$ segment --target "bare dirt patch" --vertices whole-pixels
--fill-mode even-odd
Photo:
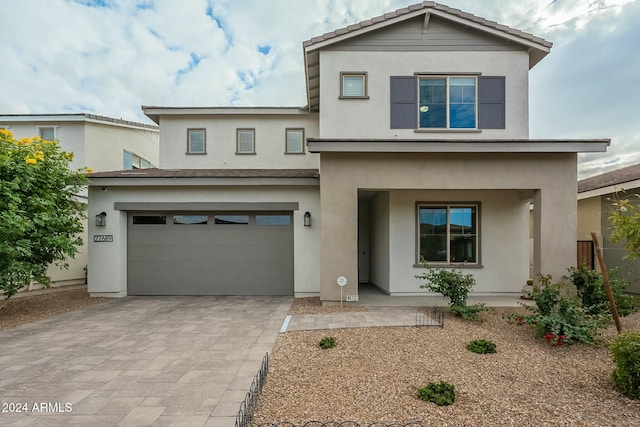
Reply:
[[[18,298],[12,298],[8,300],[0,300],[0,330],[11,328],[24,324],[42,320],[50,317],[96,304],[109,301],[109,298],[92,298],[84,288],[79,290],[62,291],[30,296],[22,296]]]
[[[551,347],[544,340],[536,339],[530,327],[508,324],[502,317],[502,313],[519,312],[520,308],[494,309],[482,314],[484,322],[467,322],[447,314],[445,328],[367,328],[290,332],[280,336],[271,355],[270,371],[253,420],[258,424],[287,421],[299,424],[312,420],[329,421],[352,420],[364,425],[377,421],[406,423],[410,421],[422,421],[425,425],[486,426],[514,425],[521,426],[559,425],[566,426],[640,425],[640,402],[627,399],[615,389],[609,379],[613,366],[607,347],[582,345]],[[416,399],[416,390],[432,382],[447,381],[456,386],[456,399],[454,405],[442,407]],[[466,345],[473,339],[489,339],[497,344],[497,354],[479,355],[466,350]],[[640,331],[640,312],[621,320],[625,330]],[[328,334],[337,338],[337,347],[326,350],[319,349],[319,340]],[[616,336],[615,326],[603,331],[602,337],[605,342]]]

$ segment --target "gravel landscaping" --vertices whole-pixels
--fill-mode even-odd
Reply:
[[[0,300],[0,330],[11,328],[24,324],[48,318],[60,314],[75,310],[91,305],[111,300],[108,298],[91,298],[85,288],[67,291],[61,290],[54,290],[50,293],[46,293],[37,295],[17,295],[7,300]]]
[[[551,347],[543,339],[536,339],[530,327],[508,324],[501,314],[524,310],[520,308],[501,308],[482,313],[483,322],[465,321],[447,314],[445,327],[364,328],[291,332],[280,335],[271,356],[270,371],[254,417],[256,423],[324,421],[355,421],[363,425],[376,421],[405,423],[419,420],[426,425],[451,426],[561,426],[640,426],[640,402],[626,398],[615,389],[609,379],[613,366],[607,347],[582,345]],[[448,381],[456,386],[455,404],[442,407],[416,399],[416,391],[430,382]],[[497,354],[475,354],[465,348],[473,339],[487,339],[497,344]],[[640,312],[622,319],[623,329],[640,332]],[[335,348],[322,350],[317,343],[325,336],[334,336],[338,342]],[[613,324],[601,334],[605,342],[614,337],[616,333]],[[305,310],[310,313],[313,302],[307,300]]]

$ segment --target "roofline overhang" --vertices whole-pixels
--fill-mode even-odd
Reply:
[[[254,115],[302,115],[309,114],[309,110],[306,106],[302,107],[279,107],[273,106],[257,107],[253,106],[249,107],[217,107],[205,106],[177,107],[155,106],[148,106],[142,105],[141,108],[144,114],[159,125],[160,116],[167,115]]]
[[[46,124],[57,123],[91,123],[116,126],[130,128],[141,129],[158,132],[159,130],[156,125],[129,121],[121,119],[117,119],[109,117],[83,113],[62,113],[60,114],[6,114],[0,115],[0,123],[42,123]]]
[[[176,177],[172,178],[164,177],[151,177],[137,176],[125,177],[120,176],[116,177],[100,177],[90,178],[89,187],[183,187],[187,186],[191,187],[210,186],[208,187],[223,186],[319,186],[319,178],[308,178],[302,177],[280,178],[271,177],[267,178],[216,177]]]
[[[351,31],[346,31],[342,34],[336,36],[325,40],[314,42],[310,40],[303,43],[305,53],[311,52],[343,41],[352,38],[396,24],[398,22],[410,19],[418,16],[427,14],[434,15],[495,36],[503,38],[534,49],[549,53],[552,46],[552,42],[538,43],[529,39],[521,37],[516,34],[510,34],[508,30],[517,31],[505,26],[498,24],[501,29],[493,28],[485,26],[465,18],[454,15],[447,12],[432,8],[423,8],[415,11],[386,20],[381,20],[368,26]]]
[[[609,194],[616,193],[620,191],[624,191],[635,188],[640,188],[640,179],[637,179],[629,181],[615,184],[613,184],[598,188],[595,188],[578,192],[578,200],[581,200],[604,195]]]
[[[341,152],[348,153],[358,152],[383,153],[564,153],[605,152],[610,144],[611,139],[565,140],[556,139],[540,140],[521,139],[501,140],[431,140],[395,139],[391,140],[377,139],[351,139],[307,138],[308,152],[315,153],[332,152],[337,153]]]

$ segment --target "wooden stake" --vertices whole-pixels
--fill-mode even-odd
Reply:
[[[616,326],[618,333],[622,330],[618,313],[616,305],[611,288],[607,269],[604,260],[601,248],[600,248],[596,233],[592,232],[591,234],[594,245],[604,281],[605,288],[610,304],[612,313]]]

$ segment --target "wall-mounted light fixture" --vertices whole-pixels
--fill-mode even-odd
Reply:
[[[306,211],[304,215],[304,223],[303,221],[304,226],[311,226],[311,216],[310,212]]]
[[[106,212],[102,212],[96,215],[96,221],[95,225],[98,227],[102,227],[106,226],[106,216],[107,216]]]

